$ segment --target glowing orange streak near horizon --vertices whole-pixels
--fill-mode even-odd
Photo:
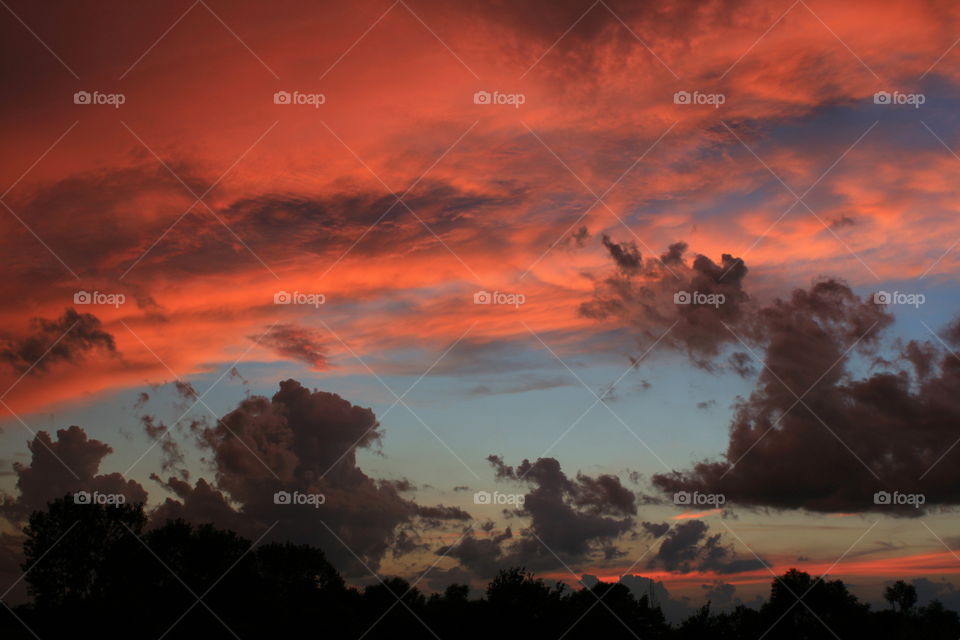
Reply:
[[[777,576],[781,575],[789,569],[794,568],[818,577],[829,570],[829,576],[834,579],[846,577],[893,577],[960,574],[960,562],[950,551],[945,551],[889,558],[843,562],[834,566],[832,561],[796,562],[773,562],[770,567]],[[662,582],[669,586],[700,584],[717,580],[736,585],[767,583],[775,579],[769,570],[763,568],[734,574],[723,574],[711,571],[707,572],[673,573],[661,570],[645,571],[642,564],[635,567],[625,566],[621,572],[598,574],[597,578],[605,582],[617,582],[626,570],[630,569],[630,574]],[[570,581],[572,577],[569,572],[542,573],[541,577],[552,580]]]

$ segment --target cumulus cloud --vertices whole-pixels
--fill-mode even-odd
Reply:
[[[175,494],[154,515],[154,521],[177,516],[196,522],[211,521],[257,538],[275,522],[274,537],[320,545],[336,565],[352,576],[366,572],[354,557],[354,553],[375,569],[386,552],[416,538],[416,521],[464,521],[470,515],[460,509],[441,505],[431,507],[418,504],[401,496],[402,486],[368,477],[356,463],[357,450],[377,445],[383,434],[372,410],[356,406],[336,394],[309,390],[293,379],[283,381],[272,398],[251,395],[214,425],[201,427],[196,433],[215,473],[215,484],[201,479],[192,486],[174,477],[161,482]],[[321,494],[326,498],[322,506],[275,504],[274,494],[279,491]]]
[[[503,554],[502,543],[513,538],[511,527],[507,527],[503,532],[497,533],[487,531],[485,537],[480,537],[472,530],[467,531],[460,541],[454,545],[446,545],[441,547],[436,551],[437,555],[445,555],[458,560],[462,566],[470,571],[472,575],[487,578],[492,577],[503,565]]]
[[[27,443],[31,458],[28,464],[15,462],[13,466],[17,479],[18,497],[6,496],[0,510],[0,514],[13,524],[22,524],[32,511],[45,509],[48,503],[78,491],[123,494],[128,502],[145,502],[148,494],[138,482],[124,478],[120,473],[99,474],[100,466],[104,458],[114,450],[108,445],[98,440],[88,438],[86,432],[77,425],[56,431],[56,441],[45,431],[40,431]]]
[[[890,361],[877,356],[883,330],[893,320],[884,307],[858,297],[845,283],[825,278],[757,311],[752,331],[765,345],[762,368],[754,391],[736,404],[727,451],[718,459],[701,461],[688,470],[655,475],[652,482],[666,493],[683,490],[725,494],[728,501],[751,506],[831,512],[874,511],[903,516],[920,516],[927,508],[960,504],[955,426],[960,419],[960,361],[934,343],[911,343]],[[874,503],[875,492],[923,493],[926,505]],[[855,376],[854,356],[859,352],[884,368],[864,377]]]
[[[764,568],[763,562],[755,558],[739,559],[731,546],[722,544],[720,533],[708,535],[709,526],[701,520],[687,520],[676,526],[666,533],[657,553],[649,562],[650,567],[661,567],[671,572],[688,573],[692,571],[726,574]]]
[[[719,265],[700,255],[689,265],[684,259],[686,245],[678,242],[658,259],[642,258],[635,245],[602,239],[615,268],[612,273],[597,282],[594,298],[580,307],[581,314],[600,319],[614,319],[633,328],[643,347],[673,326],[661,344],[686,351],[696,364],[716,372],[725,367],[744,378],[757,378],[753,392],[735,403],[728,447],[720,458],[698,462],[689,470],[654,475],[653,483],[664,492],[695,491],[724,494],[728,501],[754,507],[799,508],[823,512],[872,510],[914,517],[925,512],[911,503],[885,504],[874,493],[923,494],[927,508],[960,504],[960,480],[951,426],[960,421],[960,362],[935,341],[882,342],[881,338],[894,319],[884,306],[855,294],[846,282],[823,277],[767,304],[758,304],[743,289],[747,266],[726,254]],[[673,304],[675,290],[724,295],[720,305]],[[956,344],[960,323],[953,323],[942,331],[945,343]],[[859,378],[870,364],[878,370]],[[894,350],[891,357],[881,357],[883,348]]]
[[[149,513],[151,527],[179,517],[194,523],[210,522],[256,539],[274,524],[270,538],[319,545],[337,566],[350,575],[367,574],[353,553],[374,569],[387,552],[404,553],[424,547],[420,532],[470,520],[470,514],[455,506],[419,504],[400,495],[415,488],[406,480],[380,480],[367,476],[356,462],[357,449],[375,446],[383,436],[380,425],[371,409],[356,406],[335,394],[307,389],[295,380],[284,380],[274,397],[249,396],[219,421],[193,420],[186,430],[198,443],[214,475],[213,479],[200,478],[191,484],[180,467],[184,455],[170,437],[167,426],[149,415],[140,417],[147,436],[164,443],[163,472],[180,471],[179,475],[150,477],[171,495]],[[14,463],[19,496],[4,496],[0,516],[20,527],[32,511],[44,509],[48,502],[79,490],[124,494],[128,502],[147,502],[147,492],[140,484],[117,473],[99,474],[100,463],[113,450],[105,443],[88,437],[82,428],[75,426],[57,432],[55,441],[43,430],[28,444],[32,457],[28,464]],[[326,498],[321,507],[275,503],[274,494],[280,491],[321,494]],[[191,387],[179,384],[177,391],[192,398]]]
[[[595,477],[578,474],[572,479],[563,472],[558,461],[552,458],[541,458],[534,462],[526,460],[516,467],[505,464],[500,456],[492,455],[488,457],[498,479],[526,483],[532,486],[512,515],[529,518],[529,525],[515,535],[510,528],[500,534],[487,533],[487,537],[477,537],[472,532],[454,547],[443,547],[440,553],[445,552],[482,577],[489,578],[498,567],[520,565],[539,570],[561,568],[564,562],[574,562],[591,558],[618,558],[622,553],[616,546],[618,539],[633,528],[637,497],[622,485],[617,477],[605,474]]]

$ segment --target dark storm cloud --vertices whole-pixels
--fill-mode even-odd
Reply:
[[[162,525],[169,520],[181,519],[196,523],[209,522],[237,531],[248,531],[251,523],[230,504],[226,495],[204,479],[198,479],[194,485],[190,485],[187,481],[173,477],[164,480],[155,474],[150,477],[172,493],[176,498],[166,498],[164,502],[151,513],[151,521],[153,525]]]
[[[473,519],[471,515],[460,508],[451,506],[438,505],[436,506],[420,506],[417,511],[418,515],[425,518],[444,520],[468,520]]]
[[[326,369],[328,365],[323,338],[319,332],[309,328],[288,324],[278,324],[269,330],[265,336],[253,336],[249,338],[255,341],[259,340],[260,344],[275,351],[279,355],[309,364],[315,370]]]
[[[119,473],[99,474],[100,465],[104,458],[113,451],[110,446],[98,440],[89,439],[83,429],[76,425],[66,429],[57,430],[55,442],[46,431],[40,431],[28,443],[31,458],[29,464],[15,462],[13,466],[17,478],[18,498],[6,497],[0,512],[10,523],[19,524],[27,518],[32,511],[44,509],[49,502],[81,490],[91,492],[96,491],[113,494],[123,494],[129,503],[146,501],[147,493],[139,483],[125,478]]]
[[[745,332],[744,324],[749,318],[749,299],[742,285],[747,272],[747,266],[740,260],[724,253],[718,265],[704,255],[696,255],[688,265],[683,256],[688,246],[684,243],[674,243],[658,258],[643,258],[633,242],[617,243],[603,235],[602,243],[614,264],[614,271],[595,281],[594,299],[581,305],[579,311],[582,316],[599,320],[615,320],[632,328],[635,333],[639,348],[644,351],[659,339],[661,345],[686,352],[694,363],[711,370],[717,365],[714,361],[722,349],[736,340],[724,325]]]
[[[743,263],[725,254],[721,266],[700,255],[689,266],[683,259],[685,246],[677,243],[661,259],[641,261],[635,246],[604,241],[615,271],[596,284],[595,299],[581,306],[581,313],[598,319],[615,318],[635,328],[642,348],[677,321],[662,344],[687,351],[694,362],[711,370],[729,348],[727,367],[745,378],[757,377],[751,396],[736,403],[728,448],[720,459],[698,462],[691,470],[655,475],[652,482],[664,492],[689,491],[724,494],[728,501],[754,507],[799,508],[825,512],[871,510],[913,517],[925,511],[909,505],[874,503],[874,493],[923,494],[927,507],[960,504],[960,475],[955,471],[960,451],[951,448],[956,438],[951,426],[960,422],[960,362],[932,341],[895,344],[892,361],[879,356],[881,334],[893,321],[885,306],[858,297],[845,282],[827,277],[763,306],[750,301],[742,286],[747,270]],[[672,290],[723,293],[727,302],[716,307],[672,303]],[[850,361],[860,354],[880,370],[865,378],[854,378]],[[941,331],[945,341],[955,343],[960,337],[960,322]],[[674,280],[666,266],[680,277]]]
[[[959,452],[953,446],[960,417],[960,362],[950,353],[927,344],[914,344],[882,371],[856,379],[848,366],[855,352],[871,357],[880,345],[881,330],[893,321],[883,307],[857,297],[844,282],[820,279],[807,289],[798,289],[787,300],[777,300],[757,313],[753,330],[765,346],[763,366],[753,393],[736,404],[727,452],[719,459],[700,462],[688,470],[653,476],[654,484],[667,493],[683,490],[725,494],[727,501],[750,506],[830,512],[873,511],[903,516],[920,516],[927,508],[960,504]],[[874,502],[874,493],[924,494],[925,508]]]
[[[214,425],[201,429],[197,434],[217,475],[214,485],[201,480],[193,486],[173,478],[163,484],[175,494],[153,517],[158,518],[183,517],[193,521],[211,521],[257,537],[276,521],[272,537],[320,545],[335,564],[352,575],[365,573],[351,553],[355,553],[374,569],[384,555],[398,544],[416,543],[416,519],[462,521],[470,516],[459,509],[444,506],[426,507],[402,497],[396,483],[379,481],[366,475],[356,463],[357,449],[375,446],[383,434],[372,410],[354,405],[336,394],[309,390],[294,380],[285,380],[272,398],[251,395]],[[321,494],[326,498],[322,506],[275,504],[274,494],[279,491]]]
[[[377,480],[366,475],[356,463],[357,449],[375,446],[383,434],[372,410],[353,405],[336,394],[308,390],[294,380],[285,380],[272,398],[249,396],[219,421],[194,420],[179,427],[198,440],[215,474],[214,482],[201,478],[191,484],[181,466],[184,456],[169,434],[167,426],[151,416],[141,416],[141,423],[148,437],[162,443],[163,471],[178,470],[181,476],[150,476],[171,495],[150,513],[151,527],[179,517],[194,523],[208,522],[257,538],[275,522],[272,538],[319,545],[339,567],[352,576],[367,572],[354,558],[354,552],[375,569],[386,552],[401,553],[424,547],[419,531],[469,521],[470,514],[456,506],[422,505],[399,495],[415,489],[407,480]],[[106,443],[89,439],[79,426],[58,431],[56,442],[42,431],[28,444],[32,457],[29,464],[14,463],[19,497],[4,496],[0,515],[18,527],[32,511],[44,509],[48,502],[79,490],[124,494],[129,502],[145,502],[148,494],[139,484],[117,473],[98,475],[101,462],[112,450]],[[323,494],[326,501],[319,507],[275,503],[274,494],[279,491]],[[178,390],[191,397],[189,386],[181,384]]]
[[[523,504],[518,506],[513,515],[530,517],[530,525],[517,536],[506,535],[481,538],[467,537],[449,553],[454,558],[465,557],[464,564],[477,571],[495,566],[521,565],[539,569],[554,569],[563,566],[553,554],[568,562],[583,560],[595,555],[619,555],[614,543],[632,528],[636,512],[635,495],[622,486],[618,478],[607,474],[594,477],[579,474],[571,480],[561,469],[559,462],[552,458],[541,458],[533,463],[526,459],[518,467],[507,466],[499,456],[491,455],[488,460],[494,468],[497,479],[529,483],[533,488],[524,495]]]
[[[721,543],[721,534],[708,535],[709,527],[700,520],[686,520],[666,533],[655,557],[651,559],[649,564],[650,568],[661,567],[672,572],[682,573],[711,571],[721,574],[726,574],[754,570],[765,566],[763,562],[755,558],[744,560],[737,559],[736,554],[732,547]]]
[[[456,545],[443,546],[436,550],[436,555],[445,555],[457,560],[475,576],[486,578],[494,576],[503,566],[503,551],[502,544],[513,537],[511,527],[499,534],[487,533],[486,537],[477,537],[473,531],[468,531]]]
[[[18,372],[22,373],[32,368],[32,372],[41,373],[57,362],[78,362],[91,352],[99,350],[111,355],[117,354],[113,336],[102,329],[101,321],[94,315],[89,313],[79,313],[73,308],[68,308],[60,318],[52,320],[36,317],[31,323],[31,335],[6,339],[0,349],[0,360],[7,362]]]
[[[615,476],[604,474],[595,478],[577,473],[578,491],[573,500],[575,505],[593,513],[612,515],[636,515],[636,497],[634,493],[622,486],[619,479]]]

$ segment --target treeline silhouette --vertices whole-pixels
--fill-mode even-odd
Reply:
[[[352,638],[529,639],[660,638],[771,639],[954,639],[960,637],[960,617],[937,602],[918,608],[915,588],[899,580],[884,593],[891,609],[874,612],[850,593],[841,580],[820,580],[793,568],[772,582],[770,598],[757,610],[742,605],[727,613],[712,612],[709,603],[679,625],[668,625],[659,607],[620,584],[600,582],[589,589],[572,589],[561,583],[550,584],[521,568],[505,568],[488,584],[483,598],[470,599],[470,587],[453,583],[442,593],[428,595],[397,577],[360,589],[349,587],[320,550],[312,546],[274,543],[255,545],[231,531],[176,520],[148,531],[143,505],[77,505],[70,497],[51,502],[46,511],[33,513],[26,528],[23,567],[31,602],[1,609],[0,638],[204,638]]]

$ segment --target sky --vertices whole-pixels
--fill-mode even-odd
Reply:
[[[520,563],[559,581],[638,575],[660,581],[679,606],[756,601],[775,574],[793,567],[844,579],[862,598],[876,602],[885,583],[904,577],[957,608],[960,405],[960,326],[957,322],[960,140],[960,9],[948,2],[707,1],[694,3],[576,2],[225,2],[218,0],[153,3],[5,0],[0,11],[3,151],[0,157],[0,315],[0,573],[7,584],[19,577],[18,533],[28,512],[81,489],[145,501],[154,522],[173,516],[231,527],[252,539],[289,539],[319,544],[351,582],[398,574],[433,589],[457,581],[480,586],[499,568]],[[275,503],[282,491],[325,496],[321,506]]]

